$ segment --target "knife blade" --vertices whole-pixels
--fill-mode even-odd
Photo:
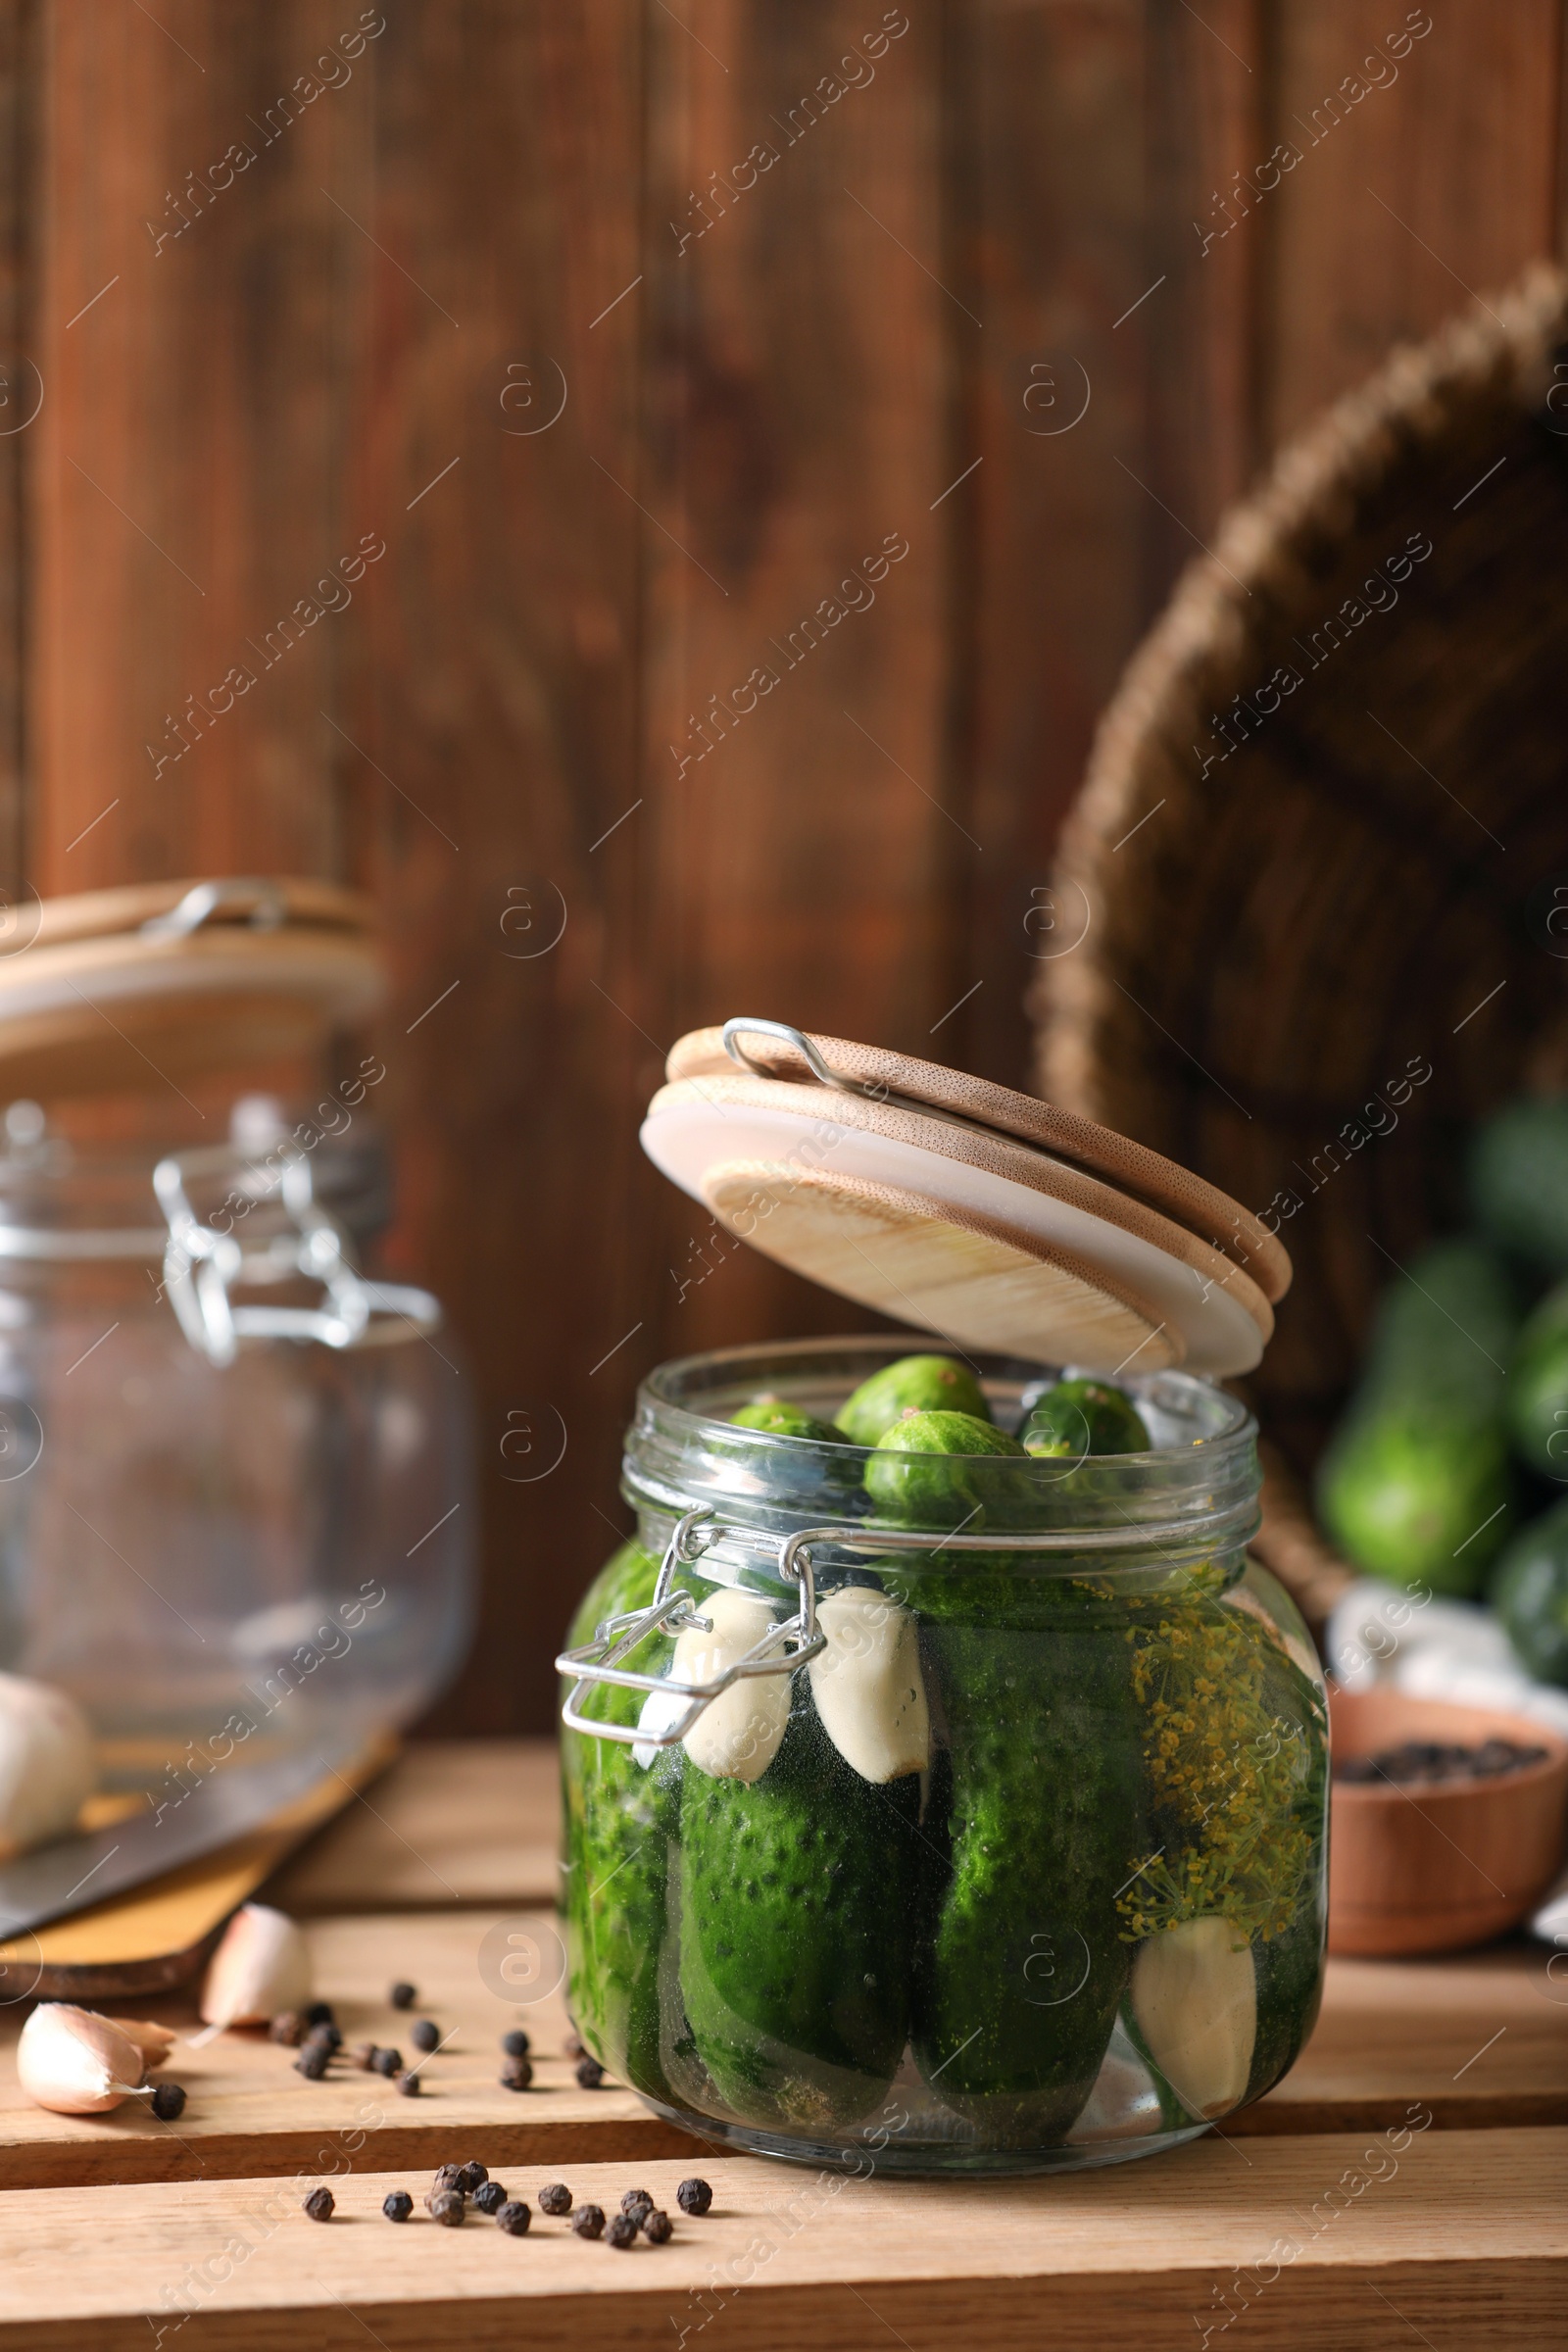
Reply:
[[[10,1939],[47,1922],[68,1917],[174,1869],[264,1824],[364,1749],[364,1738],[278,1756],[256,1764],[215,1767],[200,1784],[174,1802],[93,1833],[66,1838],[0,1868],[0,1939]]]

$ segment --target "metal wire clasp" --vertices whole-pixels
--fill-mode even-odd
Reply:
[[[675,1525],[662,1558],[652,1603],[644,1609],[612,1617],[598,1625],[595,1641],[562,1652],[555,1661],[557,1672],[576,1678],[561,1713],[564,1727],[601,1739],[653,1750],[679,1745],[707,1707],[741,1678],[793,1672],[825,1647],[825,1637],[816,1630],[814,1582],[805,1535],[791,1536],[780,1545],[779,1574],[786,1581],[800,1585],[800,1605],[796,1617],[773,1625],[741,1658],[710,1681],[699,1684],[630,1671],[619,1662],[655,1631],[711,1630],[710,1621],[697,1613],[689,1592],[671,1583],[678,1567],[692,1564],[725,1532],[709,1507],[688,1511]],[[590,1687],[601,1684],[649,1693],[639,1724],[617,1725],[583,1715],[580,1705]]]
[[[185,1190],[187,1161],[200,1161],[202,1153],[169,1155],[156,1166],[153,1184],[170,1228],[164,1262],[166,1288],[187,1341],[217,1366],[228,1366],[245,1339],[287,1338],[316,1341],[339,1349],[426,1335],[441,1325],[439,1301],[420,1288],[367,1282],[354,1265],[346,1234],[315,1199],[312,1165],[301,1150],[286,1156],[275,1181],[291,1229],[273,1235],[264,1246],[247,1251],[234,1237],[199,1221]],[[326,1301],[321,1307],[234,1305],[228,1294],[235,1283],[276,1284],[302,1275],[322,1284]]]

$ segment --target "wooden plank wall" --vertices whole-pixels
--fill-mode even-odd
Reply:
[[[1278,442],[1382,355],[1559,242],[1561,0],[1437,0],[1397,64],[1398,0],[5,0],[0,7],[0,360],[11,404],[31,361],[47,393],[38,419],[0,447],[0,885],[53,892],[173,872],[292,868],[362,881],[385,906],[398,979],[384,1043],[400,1139],[395,1260],[442,1291],[467,1353],[487,1513],[484,1639],[441,1724],[482,1731],[544,1725],[555,1633],[616,1526],[617,1441],[639,1371],[668,1352],[858,1321],[827,1298],[732,1249],[640,1161],[634,1128],[674,1035],[737,1008],[780,1014],[1024,1080],[1026,983],[1064,935],[1048,892],[1051,847],[1105,695],[1180,565]],[[246,700],[180,748],[178,716],[362,542],[385,551]],[[1258,169],[1287,137],[1303,161],[1261,197]],[[1326,128],[1314,110],[1352,74],[1365,93]],[[832,598],[837,619],[809,651],[799,624]]]

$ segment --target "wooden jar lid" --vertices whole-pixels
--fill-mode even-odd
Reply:
[[[654,1162],[752,1246],[850,1298],[959,1344],[1110,1372],[1173,1366],[1218,1375],[1252,1369],[1274,1328],[1270,1303],[1290,1283],[1289,1255],[1246,1209],[1170,1161],[1082,1117],[935,1064],[831,1038],[732,1023],[744,1068],[716,1029],[694,1032],[677,1043],[642,1132]]]
[[[134,886],[21,905],[0,940],[0,1100],[150,1090],[160,1085],[245,1067],[318,1048],[331,1030],[361,1023],[387,993],[385,965],[368,901],[328,883],[292,879],[183,881]]]

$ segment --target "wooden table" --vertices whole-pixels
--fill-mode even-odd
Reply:
[[[309,2084],[272,2044],[236,2034],[175,2056],[190,2104],[173,2128],[131,2109],[99,2120],[51,2117],[22,2101],[9,2064],[0,2067],[0,2344],[89,2352],[243,2345],[263,2352],[598,2347],[937,2352],[1089,2344],[1103,2352],[1234,2339],[1246,2352],[1551,2346],[1568,2340],[1568,1982],[1554,1982],[1543,1947],[1510,1943],[1449,1963],[1335,1963],[1317,2034],[1289,2081],[1219,2132],[1156,2160],[1056,2179],[972,2183],[899,2181],[723,2156],[663,2125],[620,2089],[581,2090],[566,2060],[552,1917],[554,1770],[542,1743],[453,1744],[414,1750],[284,1870],[267,1892],[308,1921],[321,1993],[335,2003],[346,2039],[409,2040],[386,1999],[389,1979],[408,1977],[446,2036],[416,2100],[358,2072]],[[628,2185],[647,2185],[678,2221],[671,2244],[618,2253],[538,2214],[537,2188],[554,2178],[613,2212]],[[530,2235],[514,2241],[474,2216],[458,2232],[438,2230],[417,2203],[437,2163],[478,2157],[536,2208]],[[518,2095],[498,2084],[499,2034],[520,2021],[535,2041],[536,2086]],[[699,2222],[676,2213],[674,2183],[695,2171],[714,2186],[713,2211]],[[381,2219],[381,2197],[400,2184],[415,2192],[417,2219],[399,2229]],[[301,2198],[324,2179],[338,2201],[330,2226],[307,2220]],[[187,2034],[195,2024],[189,2000],[146,2005]]]

